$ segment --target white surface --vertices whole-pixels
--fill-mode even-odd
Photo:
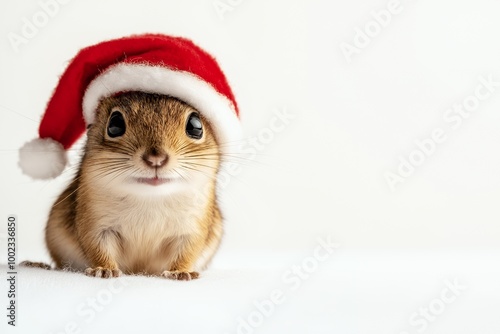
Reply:
[[[298,332],[339,333],[416,333],[407,321],[411,314],[440,294],[445,277],[463,279],[470,288],[433,323],[425,333],[499,333],[498,253],[500,249],[500,130],[500,89],[496,89],[457,129],[444,118],[450,108],[474,94],[481,76],[500,78],[500,44],[498,40],[500,2],[492,0],[402,0],[402,11],[348,63],[341,52],[340,43],[353,43],[356,28],[363,29],[373,18],[371,12],[387,8],[389,0],[316,1],[242,1],[220,19],[211,0],[173,1],[156,0],[134,1],[70,1],[16,53],[6,38],[10,32],[20,33],[24,17],[29,19],[41,9],[38,0],[23,1],[5,1],[0,4],[0,160],[0,218],[13,213],[19,217],[19,260],[49,260],[43,242],[43,231],[50,206],[71,177],[79,150],[70,151],[72,167],[58,179],[50,182],[35,182],[22,175],[17,164],[17,148],[34,137],[45,105],[65,66],[81,47],[111,38],[142,32],[160,32],[190,37],[217,57],[232,86],[241,109],[244,130],[249,137],[266,135],[285,110],[295,116],[285,121],[266,143],[258,141],[257,155],[244,163],[234,177],[224,179],[226,234],[219,255],[225,270],[215,267],[201,281],[184,284],[151,280],[151,284],[161,285],[162,293],[148,286],[150,281],[138,277],[89,328],[111,329],[113,325],[134,329],[155,324],[162,333],[181,326],[191,329],[210,323],[208,331],[235,330],[237,316],[249,314],[254,298],[263,298],[280,282],[278,266],[261,264],[261,257],[282,252],[308,252],[317,235],[332,235],[347,255],[363,248],[366,255],[338,257],[294,295],[257,332],[279,333],[291,328]],[[22,308],[19,321],[24,325],[44,323],[43,329],[57,332],[68,319],[78,318],[73,309],[103,285],[82,277],[55,279],[59,274],[26,271],[24,283],[20,283]],[[399,156],[408,157],[418,146],[414,143],[430,137],[435,128],[443,129],[447,138],[393,193],[384,179],[384,173],[398,168]],[[224,262],[230,254],[248,253],[241,262]],[[415,252],[417,261],[405,261],[405,252]],[[3,239],[0,246],[3,255],[6,247]]]
[[[240,319],[247,319],[258,310],[254,303],[269,299],[275,289],[283,292],[282,302],[274,306],[274,310],[264,317],[260,325],[249,330],[255,333],[281,333],[404,334],[428,333],[445,334],[496,334],[500,332],[500,267],[499,254],[487,252],[440,253],[401,253],[364,251],[348,252],[340,248],[297,285],[286,272],[294,265],[300,265],[311,253],[273,255],[262,253],[249,254],[260,262],[253,265],[246,254],[218,260],[213,269],[204,273],[200,279],[188,282],[176,282],[158,278],[129,277],[125,283],[86,277],[80,274],[45,271],[41,269],[23,269],[19,271],[18,327],[14,330],[9,329],[6,333],[61,333],[68,323],[73,323],[84,333],[250,333],[248,329],[239,331]],[[436,299],[440,299],[447,280],[460,286],[458,294],[445,293],[445,299],[450,300],[424,331],[419,331],[422,325],[412,326],[408,319],[421,308],[430,308]],[[239,261],[247,262],[246,266],[238,265]]]

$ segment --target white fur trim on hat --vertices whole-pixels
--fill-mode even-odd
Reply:
[[[217,138],[223,149],[241,139],[241,126],[231,102],[223,95],[219,93],[209,84],[199,77],[187,72],[173,70],[165,67],[142,64],[117,63],[105,71],[93,80],[88,86],[83,98],[83,115],[87,124],[92,124],[95,119],[95,111],[101,99],[119,92],[138,91],[167,95],[175,97],[189,104],[205,116],[213,126]]]
[[[21,146],[19,153],[19,161],[18,163],[24,174],[36,179],[49,179],[54,178],[60,175],[64,169],[67,163],[67,156],[63,146],[58,142],[49,138],[42,139],[37,138]]]

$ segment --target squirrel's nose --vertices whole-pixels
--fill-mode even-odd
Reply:
[[[168,154],[164,153],[160,153],[154,152],[156,153],[147,153],[143,154],[142,158],[143,160],[148,166],[156,168],[157,167],[161,167],[165,165],[168,161]]]

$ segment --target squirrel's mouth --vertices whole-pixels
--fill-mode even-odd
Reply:
[[[145,184],[153,186],[157,186],[172,182],[175,180],[172,178],[165,178],[153,177],[151,178],[137,178],[136,180],[138,183]]]

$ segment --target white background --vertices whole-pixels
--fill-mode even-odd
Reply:
[[[49,260],[43,241],[43,231],[50,206],[68,181],[70,174],[49,182],[34,181],[22,175],[17,165],[17,148],[37,135],[37,127],[45,106],[64,68],[80,48],[105,40],[135,33],[156,32],[189,37],[216,57],[225,72],[239,102],[243,127],[247,137],[257,136],[268,127],[276,109],[285,109],[296,117],[259,151],[258,160],[243,163],[242,170],[224,190],[223,204],[226,218],[226,234],[219,258],[227,258],[238,253],[303,251],[314,248],[317,237],[329,235],[346,251],[384,251],[385,255],[408,251],[430,254],[444,250],[461,254],[471,254],[476,251],[492,252],[500,250],[500,130],[500,86],[455,130],[443,118],[447,110],[474,93],[480,76],[500,82],[499,2],[492,0],[460,1],[401,0],[399,13],[348,62],[340,47],[342,43],[353,44],[357,30],[374,20],[370,12],[387,8],[388,0],[327,1],[240,1],[221,17],[214,8],[215,1],[74,1],[60,7],[59,12],[16,52],[9,41],[9,33],[20,34],[24,18],[29,19],[42,9],[37,1],[3,2],[0,6],[0,97],[1,217],[16,213],[19,220],[19,259]],[[392,191],[383,175],[387,172],[396,172],[400,156],[407,158],[417,147],[414,141],[428,139],[435,128],[443,128],[447,137],[414,173]]]
[[[269,125],[275,109],[284,109],[297,117],[281,132],[275,134],[273,141],[262,148],[256,162],[245,163],[226,189],[224,205],[227,218],[226,249],[292,249],[309,247],[318,235],[329,234],[348,248],[417,249],[498,249],[500,236],[498,201],[500,196],[500,112],[499,86],[456,131],[443,121],[445,111],[475,92],[479,76],[493,75],[499,81],[500,44],[496,40],[500,25],[497,16],[500,5],[497,1],[402,1],[402,9],[378,35],[348,63],[340,48],[342,42],[353,44],[356,26],[360,28],[373,19],[369,12],[387,7],[386,1],[307,2],[303,1],[244,1],[219,17],[211,1],[69,2],[16,53],[7,37],[10,32],[21,34],[22,18],[30,18],[41,9],[36,1],[3,3],[1,12],[0,153],[2,164],[0,201],[2,214],[17,213],[20,223],[20,258],[44,258],[43,231],[48,210],[71,175],[48,182],[32,181],[17,168],[17,148],[37,135],[38,121],[62,71],[80,48],[103,40],[140,32],[159,32],[190,37],[217,57],[231,84],[240,105],[244,130],[248,136],[256,136]],[[435,127],[444,128],[449,138],[393,192],[384,178],[384,172],[397,170],[400,155],[406,157],[417,148],[413,141],[428,138]]]

